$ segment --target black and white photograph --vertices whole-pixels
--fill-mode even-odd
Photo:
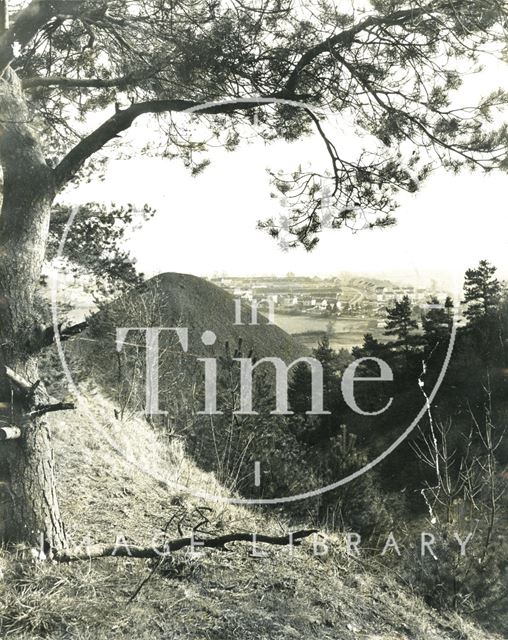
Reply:
[[[508,638],[508,9],[505,0],[0,0],[0,640],[502,640]]]

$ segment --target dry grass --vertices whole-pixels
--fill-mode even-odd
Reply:
[[[153,565],[148,561],[115,558],[64,565],[48,562],[33,563],[17,560],[15,554],[3,552],[0,557],[3,579],[0,583],[0,634],[1,638],[73,640],[105,639],[254,640],[327,639],[332,640],[483,640],[490,637],[457,617],[445,621],[390,579],[341,554],[338,546],[324,559],[313,557],[311,541],[306,543],[291,556],[287,548],[268,548],[266,558],[250,558],[248,544],[232,544],[230,553],[208,550],[198,559],[180,552],[158,569],[133,602],[128,602],[139,583],[147,577]],[[285,524],[269,520],[260,513],[240,507],[208,502],[166,487],[151,476],[167,473],[187,486],[221,492],[212,475],[201,472],[187,459],[178,443],[168,447],[142,418],[125,424],[115,420],[111,403],[96,391],[81,401],[77,412],[52,417],[62,508],[71,537],[77,542],[89,533],[94,541],[111,542],[119,532],[136,543],[149,543],[156,532],[166,525],[172,514],[179,514],[184,528],[196,522],[196,508],[210,507],[208,530],[214,533],[236,530],[280,533]],[[152,475],[141,472],[131,461],[149,464]],[[111,447],[111,441],[126,451],[131,463]],[[90,428],[90,411],[100,428]],[[179,535],[175,517],[169,532]]]

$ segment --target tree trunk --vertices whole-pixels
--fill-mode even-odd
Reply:
[[[3,414],[2,418],[8,417],[8,424],[20,427],[21,438],[0,442],[0,478],[2,482],[3,504],[2,514],[4,521],[1,525],[4,540],[12,542],[26,542],[33,546],[42,546],[46,553],[51,549],[59,549],[65,546],[65,533],[59,510],[55,483],[53,458],[49,428],[42,417],[29,419],[26,415],[37,404],[46,401],[44,390],[39,386],[33,397],[27,398],[13,386],[10,391],[10,415]],[[31,381],[37,381],[37,363],[33,358],[29,358],[22,367],[18,361],[16,372]]]
[[[0,217],[0,402],[3,409],[0,420],[21,429],[20,439],[0,441],[0,479],[3,490],[3,534],[6,539],[27,542],[34,546],[43,538],[46,549],[63,547],[65,540],[64,528],[60,517],[54,479],[52,450],[49,431],[43,419],[27,417],[35,406],[46,401],[47,397],[42,383],[32,393],[29,387],[39,380],[37,357],[33,355],[38,324],[34,307],[34,299],[43,263],[48,233],[51,207],[54,196],[54,184],[53,173],[41,153],[37,138],[27,123],[22,95],[14,72],[7,70],[5,80],[0,87],[0,110],[2,117],[0,128],[0,160],[3,172],[3,195]],[[8,375],[9,370],[15,371],[15,378]],[[19,385],[19,378],[28,382]]]

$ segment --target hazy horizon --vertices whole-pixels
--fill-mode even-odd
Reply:
[[[366,274],[372,277],[393,277],[425,283],[437,276],[442,280],[461,283],[466,270],[485,258],[497,267],[500,279],[508,279],[508,219],[505,202],[508,184],[507,172],[496,171],[491,173],[464,171],[458,174],[437,168],[415,194],[401,192],[398,197],[397,224],[392,228],[356,231],[350,229],[322,230],[318,246],[310,254],[301,248],[284,251],[267,233],[256,228],[257,221],[271,217],[277,218],[285,212],[277,198],[272,197],[267,169],[290,171],[299,164],[310,165],[316,170],[326,168],[327,156],[318,134],[290,143],[281,140],[265,143],[252,126],[252,139],[231,152],[215,147],[208,154],[211,164],[195,178],[182,161],[150,156],[141,146],[137,158],[111,160],[103,178],[69,190],[61,199],[76,204],[95,201],[133,205],[140,208],[146,203],[156,209],[156,215],[133,234],[126,245],[136,259],[140,270],[148,275],[170,271],[205,276],[220,272],[242,276],[251,274],[284,276],[287,272],[320,276],[345,272]],[[459,93],[461,100],[474,99],[506,82],[506,63],[487,56],[481,73],[470,75]],[[344,151],[353,153],[366,143],[352,135],[349,123],[337,116],[322,121]],[[122,137],[125,144],[137,148],[146,132],[146,122],[140,122]]]

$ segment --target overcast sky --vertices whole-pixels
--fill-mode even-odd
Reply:
[[[326,154],[321,141],[316,136],[290,145],[280,142],[268,145],[258,140],[231,153],[214,149],[211,155],[212,165],[194,179],[179,160],[166,160],[146,157],[112,162],[102,183],[95,182],[82,186],[72,199],[132,202],[140,206],[147,202],[158,210],[157,215],[133,236],[130,245],[142,271],[150,275],[167,270],[205,276],[219,271],[235,275],[258,274],[336,274],[343,271],[384,274],[406,272],[419,281],[428,280],[429,274],[442,273],[455,277],[484,257],[496,265],[503,277],[508,277],[508,221],[507,210],[508,174],[465,173],[455,176],[440,170],[435,173],[416,195],[400,195],[401,206],[397,214],[398,224],[395,228],[354,233],[348,230],[329,230],[322,233],[319,245],[311,254],[299,249],[284,253],[267,233],[256,230],[256,221],[281,212],[280,206],[270,196],[270,187],[266,169],[292,169],[298,162],[326,163]],[[506,87],[507,64],[492,64],[468,83],[466,100],[477,102],[479,96],[503,81]],[[329,132],[342,150],[355,144],[347,127],[331,121]],[[134,135],[141,139],[149,120],[138,122]]]

